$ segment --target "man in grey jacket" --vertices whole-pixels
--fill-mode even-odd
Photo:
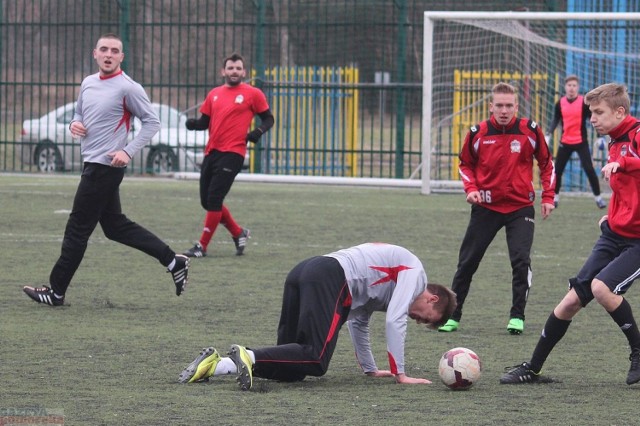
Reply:
[[[106,237],[110,239],[142,251],[158,260],[172,275],[177,295],[181,294],[187,284],[189,260],[186,256],[176,254],[170,247],[149,231],[126,217],[121,210],[119,187],[131,158],[143,148],[160,129],[160,122],[143,88],[122,71],[121,64],[124,58],[122,42],[117,35],[109,33],[100,37],[92,54],[100,71],[85,78],[82,83],[73,120],[70,125],[71,134],[80,141],[84,165],[80,181],[66,227],[60,255],[50,274],[50,286],[35,287],[25,286],[22,290],[34,301],[54,306],[63,306],[66,291],[84,256],[88,239],[99,222]],[[142,124],[140,131],[133,140],[129,141],[131,122],[134,116],[139,118]]]
[[[408,318],[434,329],[445,323],[456,306],[456,296],[450,289],[438,284],[428,283],[426,273],[420,260],[408,250],[399,246],[381,243],[367,243],[302,261],[286,277],[276,346],[251,349],[238,345],[231,346],[230,357],[221,357],[214,348],[205,348],[195,360],[180,374],[179,382],[190,383],[205,380],[212,376],[237,373],[237,378],[242,390],[251,389],[253,376],[288,382],[303,380],[307,376],[321,376],[326,373],[336,344],[340,328],[347,320],[358,363],[366,375],[374,377],[393,377],[398,384],[429,384],[430,380],[406,376],[404,348]],[[369,333],[369,319],[374,312],[386,312],[385,324],[389,370],[378,369],[371,348]]]

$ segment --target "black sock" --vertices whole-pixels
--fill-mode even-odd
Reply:
[[[631,307],[624,297],[623,300],[619,307],[609,314],[625,335],[632,351],[636,350],[640,350],[640,332],[633,316]]]
[[[548,356],[555,346],[562,338],[566,332],[572,320],[562,320],[556,317],[553,311],[548,318],[538,342],[535,348],[530,362],[531,368],[534,372],[540,372],[541,369]]]

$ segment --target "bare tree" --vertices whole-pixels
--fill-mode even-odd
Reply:
[[[295,66],[295,59],[293,53],[291,52],[289,38],[289,8],[290,10],[289,0],[273,0],[274,18],[280,29],[279,31],[280,39],[280,66],[286,67],[286,66]]]

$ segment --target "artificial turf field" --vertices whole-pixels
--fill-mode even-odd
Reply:
[[[577,316],[565,337],[548,360],[543,373],[560,381],[552,384],[508,386],[497,383],[504,368],[527,360],[549,313],[566,291],[567,279],[578,271],[598,236],[600,212],[591,197],[562,197],[560,208],[546,221],[538,220],[532,257],[534,276],[523,336],[510,336],[506,331],[511,297],[510,270],[503,231],[499,233],[476,273],[458,333],[436,333],[410,321],[407,332],[406,361],[408,375],[434,380],[431,385],[396,385],[393,380],[364,377],[355,361],[347,329],[343,329],[327,375],[297,383],[279,383],[255,379],[253,391],[240,392],[232,375],[193,385],[177,384],[178,373],[207,345],[225,353],[233,342],[252,347],[274,344],[283,282],[288,271],[302,259],[368,241],[382,241],[406,246],[423,260],[430,281],[449,285],[455,270],[459,245],[468,222],[469,208],[461,193],[423,196],[416,190],[235,182],[226,203],[240,224],[253,232],[244,256],[238,258],[227,230],[219,228],[206,258],[193,260],[187,292],[176,298],[171,277],[155,259],[106,239],[99,227],[93,235],[83,261],[68,291],[65,307],[53,308],[32,302],[20,291],[23,285],[45,285],[57,256],[78,178],[66,176],[0,175],[0,258],[0,417],[27,407],[64,413],[64,425],[328,424],[349,425],[473,425],[572,424],[622,425],[639,423],[636,404],[640,387],[625,385],[629,354],[625,337],[595,302]],[[199,236],[203,217],[196,182],[126,177],[121,189],[123,210],[130,218],[153,231],[178,251],[188,249]],[[440,383],[436,369],[442,352],[455,346],[467,346],[478,353],[485,367],[480,381],[469,391],[453,392]],[[372,323],[372,345],[379,367],[387,369],[383,314],[376,313]],[[637,283],[627,296],[636,313],[640,311]]]

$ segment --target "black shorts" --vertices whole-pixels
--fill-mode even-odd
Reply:
[[[640,274],[640,239],[625,238],[613,232],[608,225],[608,221],[604,221],[601,225],[602,234],[596,243],[589,257],[578,274],[569,280],[569,287],[574,289],[579,297],[583,308],[594,298],[591,288],[591,282],[595,278],[605,283],[614,294],[623,295]]]
[[[241,171],[244,160],[242,155],[232,152],[223,152],[215,150],[205,156],[201,167],[200,178],[200,198],[202,207],[208,211],[221,211],[226,196],[230,190],[237,174]]]

